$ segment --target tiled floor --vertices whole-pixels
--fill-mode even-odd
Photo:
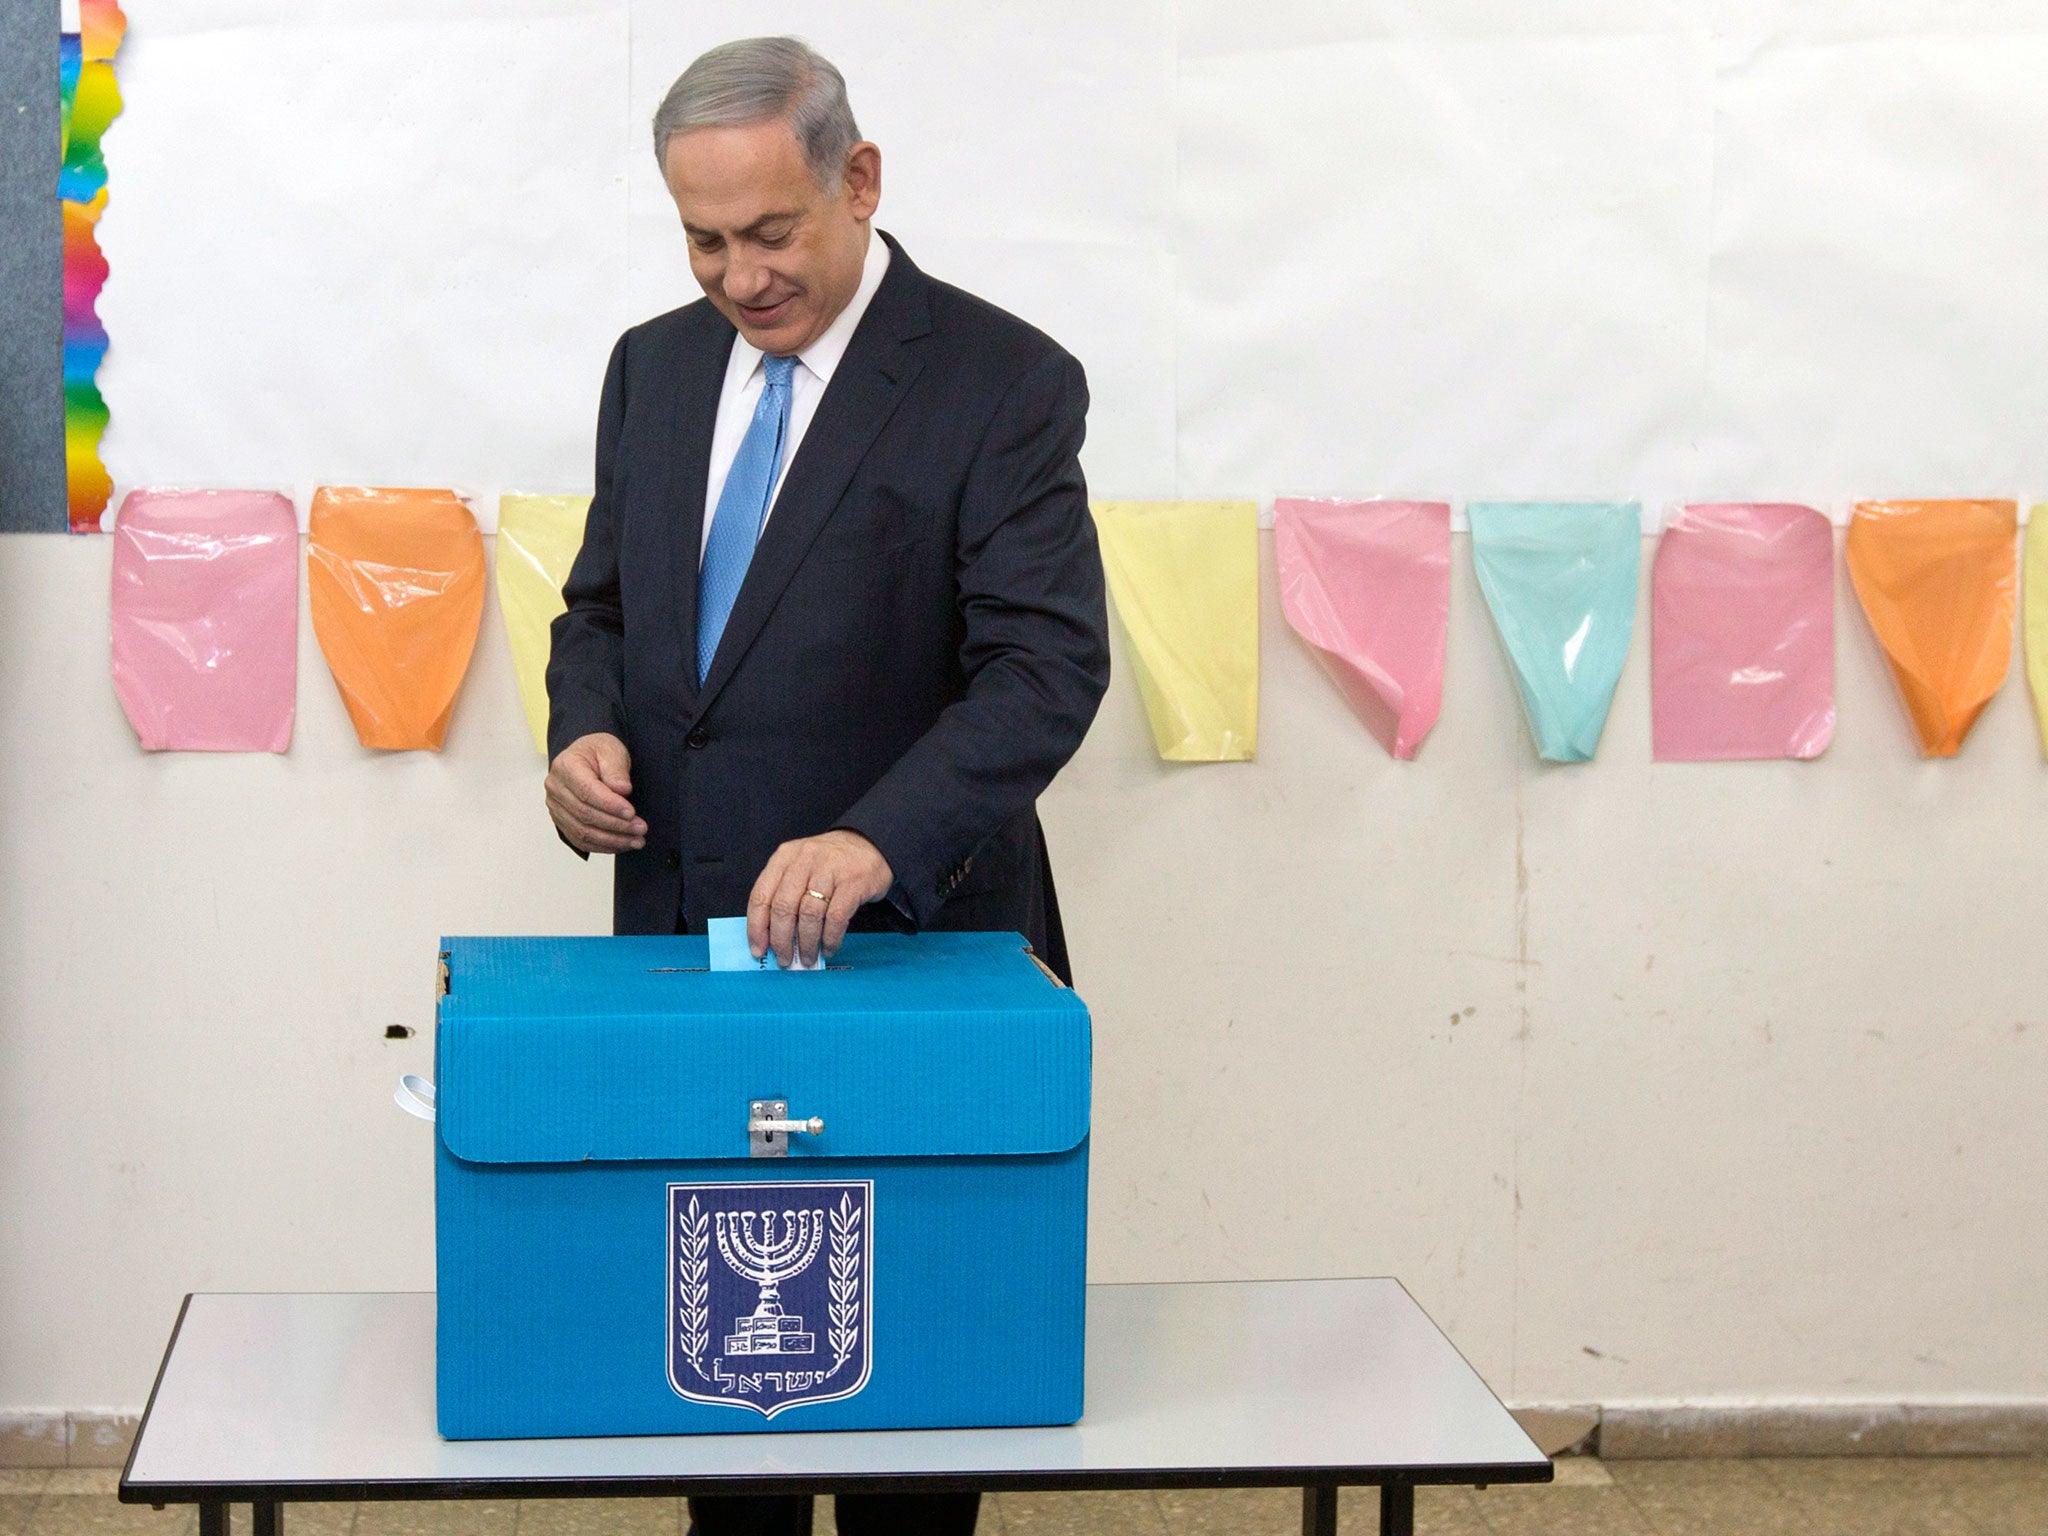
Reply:
[[[1423,1490],[1417,1499],[1417,1530],[1445,1536],[2048,1536],[2048,1460],[1991,1459],[1688,1461],[1598,1461],[1580,1458],[1560,1462],[1558,1482],[1547,1487]],[[1263,1491],[1000,1495],[985,1501],[981,1530],[988,1536],[1292,1536],[1299,1531],[1299,1496],[1287,1490]],[[285,1536],[680,1536],[683,1523],[677,1500],[288,1505]],[[151,1511],[116,1502],[113,1472],[0,1472],[0,1536],[190,1536],[197,1525],[191,1508]],[[1343,1496],[1341,1527],[1346,1536],[1367,1536],[1376,1529],[1376,1495],[1365,1488]],[[829,1502],[820,1505],[819,1536],[830,1533]],[[246,1536],[246,1511],[236,1510],[236,1536]]]

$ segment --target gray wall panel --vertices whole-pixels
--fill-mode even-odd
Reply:
[[[0,531],[62,531],[66,526],[62,399],[62,222],[56,195],[60,132],[57,0],[0,0]]]

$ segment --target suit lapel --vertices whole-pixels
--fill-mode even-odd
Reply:
[[[671,567],[676,576],[676,610],[684,668],[686,693],[694,695],[697,681],[696,648],[697,602],[709,458],[724,378],[736,330],[706,301],[710,335],[702,344],[687,347],[674,399],[668,470],[663,491],[664,521],[675,541]]]
[[[853,475],[922,365],[909,343],[930,330],[926,280],[891,239],[891,265],[832,378],[785,477],[748,568],[698,700],[699,714],[715,698],[763,627],[808,550],[840,502]],[[709,434],[697,464],[697,526],[700,530]],[[689,611],[694,634],[694,579]]]

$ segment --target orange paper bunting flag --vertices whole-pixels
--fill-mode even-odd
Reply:
[[[1848,569],[1859,601],[1881,645],[1919,739],[1923,757],[1952,757],[2005,678],[2009,667],[2016,599],[2016,503],[1997,500],[1859,502],[1846,541]]]
[[[481,536],[470,510],[453,491],[442,489],[390,489],[322,488],[315,493],[310,516],[308,592],[313,627],[363,746],[387,750],[440,749],[475,644],[484,601],[486,564]]]

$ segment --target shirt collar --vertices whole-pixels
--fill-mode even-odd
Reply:
[[[862,274],[853,297],[820,336],[796,356],[801,363],[822,385],[829,383],[888,268],[891,255],[886,241],[871,233],[863,263]],[[751,380],[764,353],[736,333],[728,377]]]

